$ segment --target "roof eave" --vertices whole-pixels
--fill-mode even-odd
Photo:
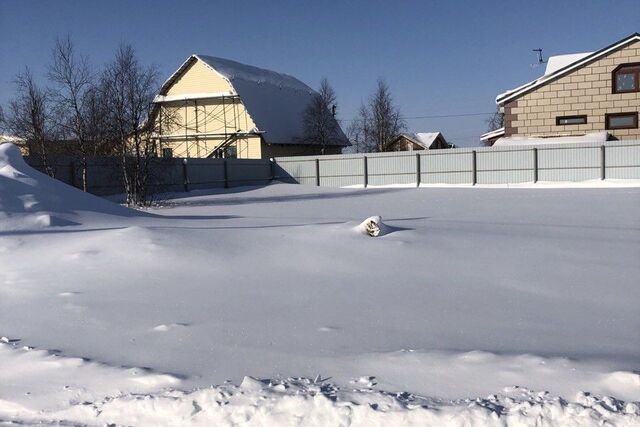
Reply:
[[[635,33],[615,43],[593,53],[548,75],[545,75],[531,82],[525,84],[500,97],[496,97],[496,104],[501,105],[518,97],[528,92],[533,89],[548,83],[576,69],[589,63],[606,54],[634,41],[640,41],[640,33]]]

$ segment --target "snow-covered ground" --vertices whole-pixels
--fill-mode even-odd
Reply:
[[[0,154],[0,423],[117,425],[532,425],[640,425],[640,285],[640,188],[581,189],[329,189],[284,184],[174,195],[147,213],[129,210],[70,188],[25,166],[14,147],[5,143]],[[359,222],[379,214],[386,225],[378,238],[357,232]]]

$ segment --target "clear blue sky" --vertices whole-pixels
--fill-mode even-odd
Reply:
[[[531,68],[536,56],[530,49],[541,47],[549,55],[596,50],[640,30],[640,0],[508,1],[223,1],[132,1],[114,0],[92,1],[54,1],[0,0],[0,105],[5,105],[13,95],[12,77],[27,65],[38,75],[44,76],[52,45],[57,35],[70,34],[81,52],[87,54],[96,67],[108,61],[121,41],[133,44],[143,62],[156,64],[164,80],[192,53],[201,53],[228,58],[290,74],[315,87],[323,76],[328,78],[338,94],[340,119],[353,119],[362,100],[367,98],[379,77],[386,79],[403,114],[407,117],[488,112],[493,111],[496,94],[531,80],[543,72],[543,68]],[[475,145],[486,127],[484,115],[471,117],[407,120],[410,131],[442,131],[447,139],[461,145]]]

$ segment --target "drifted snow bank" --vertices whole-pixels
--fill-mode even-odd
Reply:
[[[576,395],[576,402],[570,403],[544,392],[536,393],[520,388],[506,389],[504,395],[450,402],[443,402],[406,393],[389,393],[378,391],[338,388],[329,383],[319,383],[307,378],[291,378],[284,380],[258,380],[247,377],[239,387],[231,384],[191,392],[169,391],[156,394],[128,394],[93,402],[79,402],[62,411],[54,412],[22,412],[20,421],[79,423],[89,425],[117,425],[270,426],[477,426],[600,426],[604,425],[637,426],[640,421],[640,409],[637,403],[625,403],[609,397],[597,397],[586,394]],[[0,401],[0,412],[11,412],[11,407],[3,409]]]
[[[347,385],[340,386],[322,377],[304,378],[257,379],[246,376],[239,386],[231,383],[190,391],[176,390],[184,385],[180,378],[137,368],[114,367],[83,359],[66,357],[47,351],[20,346],[19,340],[3,338],[0,345],[0,422],[77,424],[84,425],[138,425],[249,426],[258,425],[289,426],[490,426],[634,426],[640,424],[640,402],[626,402],[612,397],[581,392],[561,397],[545,391],[538,392],[519,386],[504,387],[495,394],[477,398],[449,399],[426,397],[407,392],[392,392],[378,389],[377,378],[366,376],[354,379]],[[510,357],[469,352],[455,359],[465,362]],[[467,379],[472,382],[482,380],[472,374]],[[552,362],[548,370],[557,370]]]
[[[141,214],[113,203],[106,200],[83,192],[37,171],[25,163],[19,150],[13,143],[0,144],[0,231],[37,228],[52,226],[73,225],[77,224],[77,214],[82,211],[92,212],[102,215],[133,216]]]

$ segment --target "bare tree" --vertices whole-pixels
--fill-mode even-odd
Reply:
[[[504,113],[500,111],[500,106],[497,106],[496,110],[491,116],[491,117],[486,120],[487,126],[487,133],[504,127]]]
[[[311,101],[304,111],[303,116],[304,136],[305,142],[321,146],[321,154],[325,154],[327,146],[335,144],[339,142],[343,139],[338,123],[335,118],[337,107],[336,96],[334,91],[326,78],[322,78],[318,93],[314,95]]]
[[[498,105],[495,112],[487,119],[485,121],[487,125],[487,132],[491,132],[499,129],[504,127],[504,114],[501,110],[499,105]],[[484,145],[491,145],[491,142],[487,141],[483,141]]]
[[[145,206],[149,200],[149,173],[150,159],[156,155],[153,137],[156,132],[155,125],[156,121],[152,119],[152,103],[157,87],[157,70],[153,67],[144,68],[140,65],[136,57],[134,49],[129,45],[123,44],[118,48],[115,58],[106,68],[101,79],[102,92],[107,105],[109,129],[120,155],[124,188],[127,195],[127,205]]]
[[[16,97],[10,101],[7,115],[3,120],[5,128],[14,135],[26,141],[30,153],[39,157],[46,173],[51,176],[55,175],[49,163],[47,143],[52,139],[52,131],[50,100],[48,93],[37,85],[29,68],[25,68],[23,72],[17,75],[14,82],[16,86]]]
[[[113,144],[110,138],[108,118],[109,116],[108,107],[104,96],[104,92],[99,84],[93,84],[87,91],[83,99],[84,108],[83,112],[85,124],[84,128],[85,138],[87,142],[87,151],[89,156],[94,157],[101,155],[112,155],[115,151]]]
[[[88,157],[91,150],[89,146],[86,129],[86,108],[87,95],[92,86],[92,76],[87,58],[76,54],[74,46],[68,34],[65,38],[58,38],[52,52],[52,61],[49,67],[49,78],[56,86],[54,97],[56,104],[56,120],[62,131],[63,135],[76,143],[81,164],[82,182],[82,190],[87,192],[87,181]]]
[[[367,103],[362,105],[357,118],[354,122],[354,128],[350,131],[352,138],[357,138],[351,142],[359,152],[382,152],[387,150],[390,142],[406,128],[406,124],[402,118],[399,109],[395,106],[388,86],[384,80],[378,79],[376,90]]]

